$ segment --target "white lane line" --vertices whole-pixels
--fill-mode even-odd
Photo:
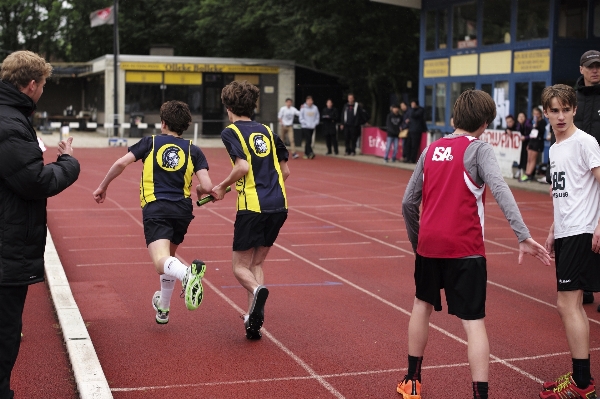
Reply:
[[[94,248],[88,248],[70,249],[67,251],[72,252],[76,252],[97,251],[104,251],[111,250],[109,251],[122,250],[146,250],[146,248],[142,247],[114,247],[110,248],[106,247],[96,247]]]
[[[68,280],[52,239],[51,232],[47,230],[46,246],[44,255],[46,279],[68,354],[78,392],[81,399],[113,399],[108,382],[103,371],[96,352],[81,314],[72,294]]]
[[[397,232],[406,231],[406,229],[373,229],[369,230],[365,230],[365,232]]]
[[[404,255],[392,255],[388,256],[375,256],[355,257],[342,257],[324,258],[320,258],[318,259],[322,261],[339,260],[348,260],[369,259],[378,259],[399,258],[403,258],[406,256]]]
[[[207,249],[220,248],[218,249],[225,248],[232,248],[232,245],[225,245],[223,246],[179,246],[179,249]]]
[[[289,356],[309,374],[309,375],[315,379],[332,394],[337,398],[342,399],[346,398],[331,385],[314,371],[310,366],[286,347],[264,328],[262,328],[262,333],[270,340],[281,350]],[[242,314],[245,312],[238,306],[207,279],[203,277],[202,282],[210,287],[218,295],[237,311]],[[133,215],[129,212],[125,211],[139,226],[143,227],[143,224]],[[107,198],[112,202],[119,207],[121,206],[114,200]],[[228,218],[223,217],[226,221],[231,222]],[[215,213],[211,209],[210,212]],[[183,258],[179,257],[184,261]]]
[[[96,224],[92,225],[86,225],[82,227],[84,227],[95,228],[93,229],[100,228],[107,228],[124,227],[128,227],[131,225],[123,224],[111,224],[103,225]],[[74,226],[70,225],[61,225],[57,226],[53,226],[53,228],[71,228]]]
[[[513,254],[513,252],[486,252],[486,256],[491,255],[502,255]]]
[[[268,331],[263,326],[262,331],[263,335],[273,342],[277,347],[290,357],[312,377],[316,380],[333,395],[337,398],[343,399],[345,397],[321,376],[313,370],[310,366],[278,340]],[[245,311],[236,304],[214,285],[205,279],[203,279],[203,283],[206,283],[210,288],[233,308],[240,313],[245,313]]]
[[[323,222],[327,223],[344,230],[358,235],[362,237],[382,244],[401,251],[414,256],[413,252],[376,238],[362,233],[355,230],[327,220],[300,210],[294,208],[293,210],[304,215]],[[222,216],[217,213],[215,214]]]
[[[151,260],[146,262],[123,262],[107,263],[103,263],[83,264],[76,264],[77,267],[82,267],[101,266],[107,266],[128,265],[148,264],[152,264]]]
[[[301,259],[319,269],[337,278],[341,281],[376,299],[409,316],[410,316],[410,312],[395,304],[361,287],[326,269],[280,245],[276,243],[274,245],[291,254]],[[490,353],[490,358],[498,362],[528,378],[529,378],[538,383],[542,383],[544,382],[540,379],[520,368],[509,363]],[[465,345],[468,345],[466,341],[442,328],[430,323],[430,327],[447,336]],[[306,216],[330,223],[329,221],[326,221],[302,211],[296,210],[298,212],[306,215]],[[388,246],[398,248],[405,252],[407,251],[396,246],[379,240],[376,240]],[[367,238],[371,238],[359,232],[354,231],[355,233]],[[354,230],[339,226],[349,231],[353,231]]]
[[[288,235],[309,234],[311,235],[316,234],[331,234],[342,233],[339,231],[287,231],[283,230],[279,233],[281,234]],[[232,236],[232,233],[227,234]]]
[[[306,244],[293,244],[290,246],[295,247],[303,247],[307,246],[311,247],[316,246],[338,246],[359,245],[364,245],[371,244],[371,242],[350,242],[348,243],[326,243]]]
[[[315,378],[311,376],[291,376],[286,377],[259,379],[231,381],[224,381],[200,383],[184,384],[157,386],[110,388],[115,392],[124,392],[165,389],[190,388],[199,387],[259,383],[279,382],[305,380],[311,380]],[[392,369],[373,370],[327,374],[321,374],[320,376],[327,379],[351,377],[382,374],[399,373],[406,371],[408,368],[394,368]],[[503,359],[506,361],[519,361],[534,360],[567,355],[571,352],[559,352],[534,356]],[[444,369],[462,367],[468,367],[469,363],[454,363],[452,364],[431,365],[423,366],[422,369],[426,370]],[[590,351],[598,351],[600,348],[590,348]],[[490,363],[500,363],[491,359]]]

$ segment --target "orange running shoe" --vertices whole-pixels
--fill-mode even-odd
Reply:
[[[405,376],[403,380],[398,383],[397,390],[398,393],[401,394],[403,399],[421,399],[421,383],[417,380],[412,380],[408,379],[408,376]]]

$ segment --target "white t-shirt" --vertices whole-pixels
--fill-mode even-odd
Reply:
[[[578,129],[573,135],[562,142],[553,144],[550,149],[550,171],[552,179],[552,191],[554,210],[554,238],[568,237],[586,233],[593,233],[598,224],[600,216],[600,185],[590,170],[600,166],[600,146],[594,137]]]
[[[294,117],[300,115],[300,112],[294,107],[293,106],[288,108],[287,106],[282,106],[284,107],[281,107],[278,114],[278,118],[281,119],[283,125],[285,126],[289,126],[293,125]]]

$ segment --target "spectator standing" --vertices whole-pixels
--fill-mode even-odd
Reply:
[[[77,180],[81,167],[72,154],[72,137],[59,143],[57,161],[44,166],[43,154],[38,142],[35,130],[28,118],[33,114],[46,82],[52,71],[51,65],[38,55],[28,51],[12,52],[3,62],[0,72],[0,245],[2,251],[0,257],[0,399],[13,398],[14,393],[10,388],[10,377],[20,349],[23,311],[29,284],[44,282],[44,254],[46,243],[46,199],[63,191]]]
[[[517,117],[516,129],[521,135],[521,152],[519,162],[519,173],[518,178],[525,174],[525,171],[527,167],[527,147],[529,143],[529,135],[531,131],[532,127],[530,121],[527,120],[525,113],[520,112]]]
[[[408,130],[408,125],[405,120],[409,117],[410,110],[405,102],[400,102],[400,111],[402,116],[402,120],[400,130]],[[401,144],[402,156],[401,155],[402,161],[406,161],[408,157],[407,139],[407,135],[401,138],[402,140]]]
[[[393,149],[391,158],[392,162],[396,162],[396,160],[398,149],[398,144],[400,129],[402,122],[402,116],[398,105],[394,105],[391,107],[391,111],[388,115],[386,121],[386,126],[387,136],[385,153],[384,157],[384,161],[387,163],[389,159],[389,155],[390,149]]]
[[[296,159],[298,156],[295,149],[293,126],[294,118],[300,115],[300,111],[293,107],[293,102],[291,98],[287,98],[285,102],[287,104],[279,109],[278,116],[279,122],[281,126],[281,133],[284,143],[287,136],[292,152],[292,158]]]
[[[361,126],[367,122],[368,116],[363,107],[355,101],[355,96],[351,93],[347,96],[348,102],[344,106],[342,111],[341,120],[342,123],[340,127],[345,132],[345,155],[356,155],[356,146],[357,140],[360,135]]]
[[[339,118],[337,109],[333,107],[333,103],[331,99],[327,99],[326,106],[322,111],[321,116],[321,123],[323,131],[326,141],[327,151],[326,155],[332,155],[332,149],[336,156],[339,153],[338,148],[337,133],[336,124]]]
[[[577,111],[574,117],[574,123],[577,128],[582,130],[592,136],[600,143],[600,52],[595,50],[589,50],[582,55],[580,59],[580,71],[581,75],[578,79],[575,87],[577,99]],[[594,298],[593,293],[585,291],[583,298],[583,303],[594,303]],[[600,312],[600,305],[597,310]]]
[[[521,182],[527,182],[534,179],[538,155],[544,151],[546,128],[547,123],[544,118],[541,110],[537,107],[532,108],[532,115],[531,124],[532,128],[529,135],[529,142],[527,146],[527,166],[525,172],[520,179]]]
[[[408,149],[408,156],[407,163],[416,163],[419,155],[419,149],[421,141],[422,133],[427,131],[427,128],[424,117],[424,109],[420,107],[417,99],[413,99],[411,102],[411,109],[409,117],[404,120],[408,125],[408,130],[409,130],[407,143]]]
[[[303,159],[314,159],[315,155],[312,148],[312,138],[314,130],[319,123],[320,117],[319,110],[313,102],[313,98],[307,95],[305,104],[301,107],[299,119],[301,125],[303,137],[305,141],[305,149]]]

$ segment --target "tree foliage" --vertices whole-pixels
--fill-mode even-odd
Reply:
[[[120,49],[122,54],[148,54],[152,45],[163,44],[174,46],[176,56],[212,56],[246,58],[287,59],[340,76],[351,91],[371,109],[375,120],[381,120],[381,115],[387,108],[386,95],[407,91],[407,81],[416,82],[418,69],[418,44],[419,16],[415,10],[387,5],[366,0],[309,0],[285,2],[280,0],[119,0]],[[25,48],[42,54],[51,61],[84,62],[112,52],[112,24],[90,28],[89,15],[92,11],[113,5],[111,0],[0,0],[0,48],[6,53]]]

